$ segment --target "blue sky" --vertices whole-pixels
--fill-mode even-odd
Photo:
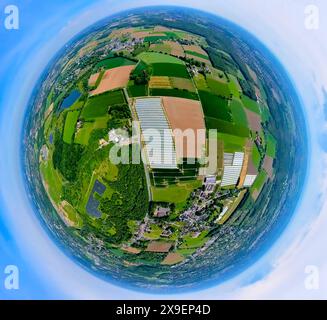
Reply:
[[[327,52],[327,44],[321,40],[327,37],[326,21],[321,18],[319,30],[307,30],[304,25],[305,17],[304,11],[308,2],[303,0],[283,0],[267,1],[221,0],[210,1],[178,0],[171,1],[149,0],[134,1],[98,0],[91,1],[83,0],[49,0],[45,2],[36,0],[0,1],[0,151],[0,298],[14,299],[19,298],[64,298],[110,298],[141,298],[148,299],[153,297],[116,287],[97,278],[85,271],[64,255],[43,230],[38,219],[34,214],[24,191],[18,159],[23,114],[32,89],[50,58],[77,32],[102,18],[124,9],[155,4],[172,4],[199,8],[222,16],[242,26],[260,39],[278,58],[287,70],[303,102],[307,119],[312,157],[309,177],[306,191],[299,208],[283,235],[266,255],[237,277],[219,286],[197,293],[172,296],[168,298],[313,298],[327,298],[327,260],[321,253],[325,251],[322,243],[326,243],[327,213],[327,156],[321,142],[327,131],[325,112],[326,98],[323,88],[327,91],[327,76],[325,59]],[[21,276],[20,291],[6,291],[3,286],[3,267],[12,263],[19,267]],[[16,4],[20,10],[21,25],[19,31],[8,31],[3,28],[3,7],[8,4]],[[319,290],[311,291],[304,288],[306,265],[315,265],[320,271],[321,284]],[[327,5],[325,1],[310,0],[310,4],[318,5],[321,17],[327,17]]]

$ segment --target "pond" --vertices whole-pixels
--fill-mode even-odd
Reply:
[[[66,109],[70,107],[80,98],[81,94],[78,90],[74,89],[69,95],[69,96],[64,99],[61,106],[61,110]]]

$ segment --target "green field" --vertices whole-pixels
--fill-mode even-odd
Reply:
[[[214,118],[206,117],[205,120],[207,129],[218,129],[218,131],[222,133],[226,133],[231,135],[235,135],[241,137],[249,137],[250,132],[248,128],[243,126],[237,125],[233,123]]]
[[[189,55],[190,55],[204,59],[209,60],[209,57],[206,55],[201,54],[197,52],[191,51],[186,50],[185,53]]]
[[[170,77],[185,78],[189,80],[190,76],[185,65],[184,64],[168,63],[156,63],[152,65],[152,70],[153,68],[152,75],[155,76],[165,76]]]
[[[261,105],[261,112],[262,118],[262,122],[266,122],[269,121],[270,117],[270,112],[267,106],[263,105]]]
[[[208,231],[204,231],[196,238],[194,238],[190,236],[185,236],[183,240],[184,240],[181,246],[180,245],[180,249],[193,249],[202,247],[206,242],[207,242],[208,238],[206,238]]]
[[[101,118],[97,118],[96,121],[92,122],[86,122],[84,123],[82,128],[76,133],[74,142],[80,144],[84,145],[88,145],[89,139],[91,134],[93,130],[98,129],[104,129],[107,127],[108,117],[106,116]]]
[[[79,101],[75,102],[70,108],[69,106],[69,111],[81,110],[83,108],[84,102],[82,101]]]
[[[102,167],[102,172],[103,177],[109,181],[113,182],[117,180],[118,175],[119,171],[118,167],[109,161],[105,161],[106,165],[103,169]]]
[[[210,76],[215,79],[221,82],[228,84],[229,80],[226,75],[223,71],[215,68],[211,68],[211,74]]]
[[[173,32],[177,38],[182,39],[184,39],[189,33],[184,31],[178,30],[174,30],[174,32]]]
[[[180,38],[179,33],[180,32],[170,31],[164,31],[163,33],[165,34],[172,40]],[[159,33],[161,33],[160,31]]]
[[[160,36],[152,35],[154,36],[149,36],[144,38],[144,42],[148,42],[153,43],[160,41],[168,40],[171,38],[168,36]]]
[[[172,64],[183,65],[184,67],[184,62],[181,60],[177,58],[172,56],[154,52],[143,52],[137,56],[139,59],[143,61],[147,64],[162,64],[160,63],[167,64]]]
[[[176,253],[178,253],[182,255],[187,257],[188,256],[194,253],[197,249],[198,248],[192,248],[190,249],[180,249],[176,250]]]
[[[150,49],[157,52],[158,52],[170,54],[171,52],[171,48],[170,46],[166,44],[161,43],[159,44],[153,45],[155,46]]]
[[[108,112],[108,108],[113,105],[126,103],[124,95],[121,89],[117,91],[107,92],[103,94],[92,97],[89,98],[82,112],[82,117],[87,120],[105,116]]]
[[[188,198],[193,190],[198,188],[202,186],[202,182],[197,180],[192,182],[186,183],[181,183],[177,185],[172,185],[164,188],[160,188],[152,187],[153,201],[158,202],[182,203],[184,203]]]
[[[96,67],[98,70],[99,68],[112,69],[118,67],[125,66],[134,65],[137,63],[133,61],[122,57],[116,57],[114,58],[110,58],[102,61],[97,64]]]
[[[83,221],[75,209],[68,203],[66,203],[64,207],[64,209],[67,215],[68,215],[68,219],[72,222],[73,222],[75,227],[77,228],[81,228],[83,224]]]
[[[259,106],[257,102],[244,95],[243,94],[242,99],[243,105],[248,109],[258,114],[260,114],[260,110]]]
[[[228,101],[218,96],[206,91],[199,91],[200,99],[202,103],[204,113],[205,117],[213,118],[216,119],[220,119],[228,122],[232,120],[232,119],[228,105]]]
[[[80,199],[78,209],[81,213],[82,212],[86,213],[86,206],[90,196],[92,189],[97,178],[98,178],[94,171],[90,178],[87,174],[87,178],[84,178],[83,181],[82,187],[82,191],[80,195]]]
[[[71,144],[73,140],[74,132],[75,134],[76,124],[77,122],[79,117],[80,111],[71,111],[67,114],[64,128],[63,139],[65,143]]]
[[[194,81],[198,90],[205,91],[206,91],[210,90],[208,86],[207,82],[205,78],[202,74],[198,74],[198,75],[194,77]]]
[[[243,148],[245,147],[247,138],[243,137],[241,137],[229,134],[222,133],[218,133],[218,139],[223,141],[224,143],[224,152],[228,152],[232,153],[237,152],[243,152]]]
[[[237,124],[241,125],[245,127],[248,127],[248,122],[247,118],[243,105],[241,101],[237,99],[233,99],[231,102],[230,107],[232,114],[233,121]]]
[[[133,73],[138,75],[142,73],[143,71],[147,70],[148,66],[147,64],[142,61],[140,61],[137,65],[133,72]]]
[[[276,152],[277,142],[275,138],[270,134],[268,134],[266,138],[267,140],[267,147],[266,154],[271,157],[274,158],[276,158]]]
[[[261,159],[261,156],[259,152],[257,147],[255,146],[253,146],[252,155],[252,159],[253,163],[257,169],[258,168],[259,168],[260,163]]]
[[[223,224],[230,218],[237,208],[243,199],[245,195],[247,192],[247,190],[244,190],[239,193],[239,194],[234,200],[232,204],[229,208],[228,210],[221,219],[222,220],[219,220],[218,224],[222,225]]]
[[[171,77],[170,80],[171,83],[173,87],[182,90],[188,90],[186,91],[196,92],[196,89],[192,81],[188,79],[182,78]]]
[[[153,96],[167,96],[184,98],[186,99],[199,100],[197,93],[183,90],[180,90],[176,88],[174,89],[151,89],[150,91],[150,95]]]
[[[240,92],[242,92],[242,90],[236,77],[232,75],[229,74],[228,77],[230,78],[230,82],[228,82],[228,86],[231,93],[234,97],[240,98]]]
[[[91,134],[94,129],[94,123],[90,122],[86,122],[82,125],[84,126],[76,133],[75,139],[75,143],[83,145],[87,145]]]
[[[54,202],[58,204],[60,202],[62,190],[62,180],[58,171],[54,169],[51,159],[47,162],[44,162],[40,164],[40,171],[43,178],[47,185],[49,195]]]
[[[147,96],[148,94],[148,87],[145,85],[133,85],[128,87],[128,93],[130,97],[136,97]]]
[[[265,182],[267,178],[267,173],[263,170],[261,170],[255,181],[250,190],[251,194],[252,193],[256,190],[256,191],[260,191]]]
[[[231,96],[231,92],[230,92],[228,84],[218,81],[210,77],[207,77],[207,82],[210,89],[213,93],[224,98],[225,98],[229,99]]]

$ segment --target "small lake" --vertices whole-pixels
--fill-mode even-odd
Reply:
[[[70,107],[80,98],[81,94],[78,90],[73,90],[68,97],[64,99],[61,106],[61,110],[66,109]]]

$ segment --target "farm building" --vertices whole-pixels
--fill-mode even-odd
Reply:
[[[154,216],[159,218],[168,216],[171,210],[169,209],[171,208],[166,208],[162,207],[158,206],[160,207],[157,207],[155,211]]]
[[[209,194],[210,193],[214,192],[216,186],[217,180],[216,176],[206,176],[204,180],[205,192]]]
[[[224,153],[224,171],[222,180],[221,185],[223,187],[232,186],[236,185],[240,177],[244,159],[244,153],[242,152],[238,152],[234,153]]]
[[[142,139],[145,145],[147,161],[151,169],[177,169],[177,163],[175,145],[171,129],[163,109],[161,98],[143,98],[139,99],[136,99],[135,107],[142,133]]]

